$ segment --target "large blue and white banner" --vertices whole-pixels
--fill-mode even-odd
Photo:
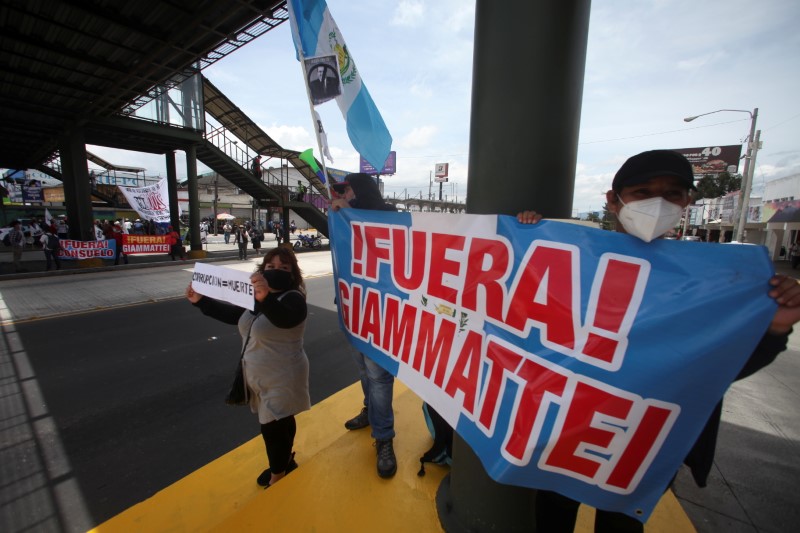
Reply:
[[[716,406],[767,328],[777,306],[767,293],[772,266],[763,247],[660,240],[648,244],[627,235],[551,221],[526,226],[507,216],[394,213],[346,209],[329,215],[340,322],[351,343],[393,374],[442,414],[478,455],[490,476],[501,483],[554,490],[593,506],[618,511],[646,520]]]

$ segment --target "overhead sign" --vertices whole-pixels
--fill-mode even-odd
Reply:
[[[695,175],[716,174],[723,172],[734,174],[738,173],[738,167],[741,156],[742,145],[731,145],[727,146],[714,146],[693,148],[671,149],[685,156],[691,164]]]
[[[396,151],[390,151],[389,155],[385,161],[383,167],[380,171],[376,170],[362,155],[360,158],[360,172],[367,174],[374,175],[378,174],[383,175],[391,175],[396,173]]]
[[[447,178],[449,170],[449,163],[436,163],[434,173],[436,183],[437,182],[447,182],[448,180]]]

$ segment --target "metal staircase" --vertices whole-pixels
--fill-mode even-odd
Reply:
[[[321,234],[328,236],[328,227],[326,215],[309,203],[294,200],[290,191],[287,186],[277,183],[270,183],[269,178],[265,181],[257,178],[248,169],[225,151],[235,153],[242,150],[232,142],[223,144],[224,151],[207,138],[203,143],[196,148],[197,159],[237,187],[254,198],[258,205],[265,207],[288,207],[314,227]]]
[[[44,162],[34,167],[34,169],[50,176],[53,178],[63,182],[63,176],[61,172],[60,160],[56,158]],[[91,196],[103,202],[110,207],[116,207],[118,206],[115,198],[109,196],[95,189],[91,189]]]
[[[209,129],[207,120],[205,142],[197,150],[197,156],[200,161],[239,188],[249,194],[261,205],[268,207],[287,206],[324,235],[328,235],[327,216],[309,202],[294,201],[285,183],[277,183],[268,176],[260,179],[252,174],[249,167],[256,154],[268,157],[284,159],[298,170],[320,197],[328,198],[326,186],[309,166],[298,157],[299,151],[284,149],[265,132],[258,127],[250,118],[207,79],[203,76],[204,106],[207,117],[212,118],[220,125]]]

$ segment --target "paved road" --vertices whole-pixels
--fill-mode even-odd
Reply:
[[[258,435],[257,421],[247,408],[228,407],[223,402],[241,348],[236,329],[201,315],[180,296],[191,276],[186,263],[154,268],[3,282],[0,292],[5,322],[2,326],[4,345],[0,438],[0,531],[43,530],[82,530],[104,521]],[[357,371],[338,327],[331,277],[320,271],[308,278],[309,313],[305,346],[310,359],[312,403],[318,402],[357,380]],[[306,271],[316,272],[315,260],[330,270],[328,253],[315,258],[306,255]],[[253,263],[228,262],[230,266],[251,271]]]

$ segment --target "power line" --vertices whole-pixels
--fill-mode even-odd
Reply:
[[[660,132],[644,134],[635,136],[584,142],[580,142],[579,145],[604,143],[605,142],[609,142],[634,139],[680,132],[690,130],[707,128],[734,123],[748,121],[749,123],[749,119],[742,119],[738,120],[735,120],[724,122],[701,126],[697,126],[689,128],[684,128]]]
[[[800,113],[795,115],[779,123],[770,126],[766,128],[762,128],[762,131],[766,131],[768,130],[784,124],[797,118],[800,117]]]

